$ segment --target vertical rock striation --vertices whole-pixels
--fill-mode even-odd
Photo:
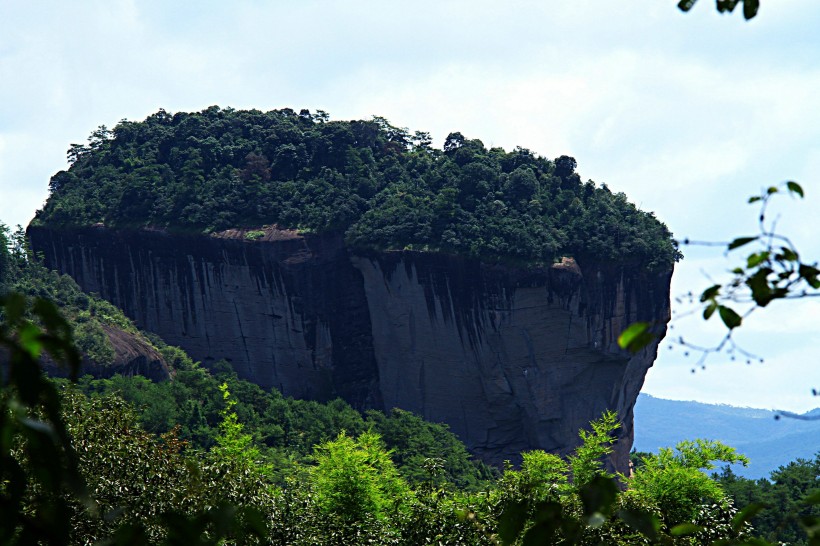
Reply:
[[[569,260],[549,268],[519,269],[437,254],[398,251],[368,255],[350,253],[339,237],[303,237],[291,232],[268,232],[260,241],[247,241],[241,232],[222,237],[184,236],[148,231],[114,231],[102,227],[65,230],[32,227],[28,230],[33,248],[45,256],[46,265],[73,276],[84,290],[95,292],[117,305],[143,329],[154,332],[206,364],[226,358],[241,377],[292,396],[325,400],[339,395],[357,408],[402,408],[446,424],[477,454],[492,464],[515,458],[521,450],[540,448],[564,454],[577,445],[577,431],[607,409],[617,410],[624,423],[611,465],[625,471],[632,442],[632,411],[646,372],[656,357],[657,342],[635,356],[619,350],[615,339],[625,326],[638,319],[656,322],[662,335],[669,317],[669,273],[653,274],[582,260],[579,265]]]

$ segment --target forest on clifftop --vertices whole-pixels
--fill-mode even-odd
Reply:
[[[376,117],[368,121],[330,121],[327,114],[285,109],[266,112],[212,107],[198,113],[168,113],[161,110],[141,122],[123,121],[111,130],[101,127],[91,135],[87,145],[73,144],[67,153],[71,167],[52,176],[49,199],[32,223],[57,227],[72,227],[99,224],[114,228],[154,228],[207,234],[233,228],[255,228],[272,224],[309,233],[344,233],[347,244],[356,249],[394,250],[411,249],[450,253],[491,261],[550,263],[563,256],[588,257],[655,270],[668,270],[681,256],[666,226],[650,213],[639,210],[621,193],[613,193],[605,186],[580,179],[575,159],[564,155],[551,161],[521,147],[509,152],[451,132],[441,149],[433,148],[430,134],[391,126],[386,119]]]

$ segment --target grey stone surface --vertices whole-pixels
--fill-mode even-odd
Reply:
[[[181,236],[148,231],[112,231],[101,227],[58,231],[33,227],[28,231],[35,250],[44,254],[48,266],[72,275],[85,290],[95,292],[122,308],[142,329],[155,332],[206,365],[222,358],[229,360],[240,376],[295,397],[325,400],[340,396],[359,409],[400,407],[449,426],[477,455],[494,464],[517,457],[522,450],[539,448],[566,455],[577,443],[577,431],[608,408],[618,411],[623,423],[611,465],[625,471],[633,438],[632,411],[646,372],[656,357],[657,342],[634,356],[619,350],[615,339],[623,328],[635,320],[650,320],[662,336],[669,318],[669,273],[653,274],[588,261],[580,264],[568,261],[549,268],[519,269],[437,254],[402,251],[359,256],[348,251],[338,237],[267,236],[259,241],[246,241],[240,232],[229,237]]]

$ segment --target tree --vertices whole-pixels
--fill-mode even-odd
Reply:
[[[663,520],[670,528],[676,525],[696,521],[701,505],[715,503],[724,509],[728,508],[726,495],[717,482],[702,471],[714,469],[716,461],[748,464],[748,458],[736,453],[735,449],[716,441],[696,440],[680,442],[674,449],[661,448],[657,454],[650,454],[644,457],[640,468],[636,469],[633,476],[628,482],[630,490],[663,508]]]
[[[772,472],[768,479],[752,480],[738,476],[727,466],[719,473],[712,476],[720,483],[726,494],[732,497],[738,506],[764,506],[754,516],[751,522],[757,534],[771,542],[785,542],[799,546],[808,545],[807,531],[811,532],[812,519],[815,527],[813,533],[817,534],[816,526],[820,515],[820,504],[804,502],[813,491],[816,496],[820,490],[820,451],[811,460],[798,459]]]
[[[465,137],[459,132],[449,133],[445,140],[443,148],[445,152],[451,152],[456,150],[462,146],[465,141]]]
[[[505,186],[505,190],[513,201],[524,200],[529,201],[538,190],[538,181],[531,168],[526,167],[519,167],[509,175]]]
[[[613,451],[612,446],[616,440],[614,433],[620,426],[616,413],[611,411],[605,411],[600,418],[590,423],[591,431],[579,430],[579,436],[582,443],[569,458],[572,471],[573,482],[576,488],[591,483],[595,477],[600,476],[611,478],[613,475],[605,471],[603,462]]]
[[[577,162],[575,158],[564,155],[554,160],[555,168],[555,174],[561,178],[565,179],[574,174],[577,167]]]
[[[621,494],[613,476],[604,470],[604,458],[612,451],[613,433],[620,425],[614,412],[605,412],[601,418],[590,423],[591,431],[579,430],[581,444],[566,461],[552,454],[536,451],[523,454],[524,461],[520,470],[508,469],[504,474],[497,490],[491,497],[491,502],[500,511],[496,514],[498,534],[502,544],[632,544],[649,543],[643,533],[659,536],[660,524],[653,512],[657,507],[638,496]]]
[[[219,425],[219,434],[216,438],[216,445],[212,448],[211,452],[214,457],[254,469],[260,458],[260,450],[254,446],[251,435],[245,433],[243,425],[238,422],[238,417],[234,409],[238,402],[230,394],[227,383],[222,383],[219,388],[223,398],[225,406],[220,413],[222,420]]]
[[[52,302],[11,293],[0,297],[0,491],[0,545],[94,543],[106,538],[109,544],[219,544],[226,536],[241,540],[266,534],[256,506],[262,506],[253,479],[232,486],[256,504],[226,505],[220,498],[207,500],[190,462],[180,454],[181,445],[172,434],[159,441],[142,430],[133,411],[116,398],[103,398],[90,402],[76,392],[60,392],[41,370],[40,359],[45,353],[53,360],[68,367],[72,379],[76,379],[81,357],[73,341],[71,327]],[[226,479],[206,466],[201,477],[204,484]]]
[[[497,262],[549,264],[562,255],[581,255],[653,269],[671,268],[678,256],[669,232],[656,218],[593,183],[582,186],[572,158],[559,159],[559,167],[523,148],[508,153],[499,148],[488,150],[481,141],[452,132],[441,151],[430,147],[430,136],[423,132],[411,133],[376,116],[372,121],[322,121],[307,112],[301,116],[288,109],[268,112],[223,110],[215,107],[196,113],[158,114],[140,122],[120,122],[112,133],[93,133],[94,147],[84,147],[69,168],[51,178],[51,195],[31,226],[74,227],[102,223],[108,228],[137,229],[148,225],[189,234],[193,232],[209,233],[234,228],[256,231],[266,224],[320,234],[343,234],[347,245],[359,251],[417,249],[445,252]],[[606,224],[597,223],[603,211]],[[457,191],[452,201],[447,191]]]
[[[10,250],[11,241],[8,235],[9,231],[7,226],[0,222],[0,295],[4,294],[6,290],[6,284],[10,273],[12,256]]]
[[[355,439],[342,432],[335,440],[316,446],[315,451],[316,465],[310,473],[316,493],[317,503],[324,512],[351,522],[362,522],[371,517],[382,518],[395,515],[410,503],[410,489],[398,473],[378,434],[371,432],[365,432]]]

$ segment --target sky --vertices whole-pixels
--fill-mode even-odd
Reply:
[[[689,14],[680,13],[674,0],[543,0],[529,1],[439,0],[391,1],[253,0],[182,2],[137,0],[0,2],[0,222],[25,226],[47,197],[48,178],[66,166],[65,153],[71,143],[83,143],[100,124],[112,127],[121,119],[140,120],[162,108],[170,112],[202,110],[207,107],[323,109],[335,119],[387,118],[393,125],[431,132],[438,146],[454,131],[509,150],[520,145],[548,158],[570,155],[577,159],[579,175],[623,192],[642,209],[653,211],[679,237],[720,242],[755,232],[757,211],[745,201],[767,186],[794,179],[804,185],[806,200],[776,199],[771,215],[804,255],[820,258],[817,213],[820,203],[820,3],[815,0],[764,0],[758,16],[747,23],[740,14],[718,15],[712,0],[700,0]],[[810,388],[820,388],[820,298],[775,304],[751,317],[737,333],[739,345],[764,359],[750,364],[713,354],[692,374],[695,357],[665,341],[643,391],[658,397],[802,412],[820,405]],[[673,296],[701,291],[739,262],[736,253],[725,256],[720,249],[687,247],[673,277]],[[675,317],[669,337],[707,344],[721,333],[717,320],[706,324],[695,316],[684,317],[688,308],[673,302]]]

